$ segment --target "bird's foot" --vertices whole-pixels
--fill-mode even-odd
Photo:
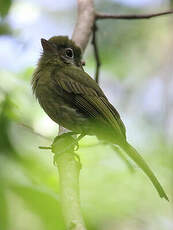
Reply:
[[[58,156],[63,153],[68,152],[74,154],[77,158],[79,161],[79,158],[74,152],[78,150],[79,146],[78,143],[78,139],[76,139],[72,136],[76,134],[77,133],[72,132],[68,132],[56,137],[52,145],[52,151],[54,154],[54,164],[56,164]]]
[[[79,137],[77,139],[72,136],[76,135],[77,134],[73,132],[69,132],[58,136],[54,139],[53,144],[49,147],[39,146],[40,149],[49,149],[53,152],[54,156],[54,160],[53,161],[54,165],[57,165],[57,160],[60,154],[66,153],[70,153],[74,155],[74,157],[78,163],[80,168],[81,168],[81,164],[79,156],[74,152],[79,149],[79,145],[78,143],[85,135],[83,134],[79,135]]]

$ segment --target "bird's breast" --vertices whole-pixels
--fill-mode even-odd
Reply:
[[[51,119],[60,125],[70,130],[74,131],[78,133],[82,133],[84,127],[87,127],[87,122],[88,122],[84,114],[83,114],[76,110],[76,109],[73,105],[71,100],[72,96],[65,92],[59,87],[54,84],[54,82],[50,82],[47,84],[39,83],[36,90],[36,95],[40,104],[43,109]]]

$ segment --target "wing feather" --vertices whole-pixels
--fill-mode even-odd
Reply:
[[[99,90],[97,91],[91,87],[87,86],[81,82],[74,80],[68,76],[64,77],[58,78],[56,78],[56,84],[57,84],[64,90],[69,93],[73,95],[73,102],[79,110],[80,110],[86,114],[90,117],[94,119],[105,121],[113,128],[116,134],[120,136],[124,139],[125,137],[125,128],[123,122],[122,122],[118,113],[115,108],[111,105],[104,94],[99,95]]]

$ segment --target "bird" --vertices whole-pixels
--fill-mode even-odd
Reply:
[[[51,119],[61,126],[75,133],[83,136],[88,135],[95,135],[98,139],[106,142],[113,146],[117,146],[125,152],[145,173],[147,175],[157,191],[160,197],[169,200],[162,186],[146,162],[133,146],[128,143],[126,135],[126,128],[118,112],[115,108],[109,101],[102,90],[93,78],[91,77],[84,71],[82,63],[82,53],[80,48],[67,36],[54,36],[47,40],[43,38],[41,40],[43,51],[33,74],[32,83],[33,92],[38,100],[39,103],[43,109]]]

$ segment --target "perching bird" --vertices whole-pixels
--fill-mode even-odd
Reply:
[[[78,134],[89,135],[95,135],[100,139],[105,141],[113,145],[117,145],[129,155],[135,162],[148,176],[158,192],[160,196],[168,200],[168,198],[161,185],[149,167],[138,153],[126,140],[126,130],[118,112],[109,101],[97,83],[82,69],[81,54],[81,50],[73,41],[64,36],[56,36],[49,39],[50,40],[41,39],[41,43],[43,48],[43,52],[33,76],[32,83],[33,91],[41,106],[51,119],[60,125]]]

